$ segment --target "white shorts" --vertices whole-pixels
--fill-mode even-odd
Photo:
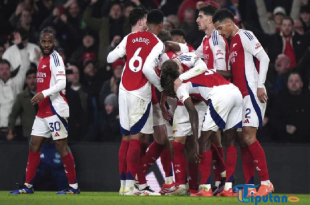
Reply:
[[[242,110],[242,96],[238,88],[232,84],[227,85],[215,87],[210,93],[209,98],[210,99],[208,108],[203,121],[202,127],[202,131],[207,131],[211,130],[215,132],[220,128],[224,130],[224,131],[228,129],[235,128],[241,128]]]
[[[49,117],[43,118],[36,117],[33,124],[31,135],[34,136],[38,136],[42,137],[49,138],[52,136],[53,140],[57,140],[67,138],[68,134],[68,121],[67,119],[57,115],[54,115]]]
[[[152,105],[153,107],[153,126],[156,126],[165,125],[165,121],[166,121],[163,117],[161,109],[159,103],[154,104]]]
[[[127,93],[120,93],[119,96],[119,108],[120,126],[121,134],[128,135],[134,135],[138,133],[151,134],[153,133],[153,113],[152,106],[151,102],[147,102],[144,100],[136,96],[126,92]]]
[[[253,86],[249,86],[251,87],[248,87],[249,95],[245,96],[243,99],[242,121],[242,126],[247,126],[252,127],[261,128],[266,109],[267,103],[261,103],[258,99],[257,94],[257,90],[258,89]]]
[[[177,106],[174,113],[173,122],[173,136],[176,137],[180,137],[189,136],[193,134],[192,131],[191,124],[189,119],[189,115],[187,110],[185,106]],[[199,123],[198,137],[200,137],[201,129],[201,127],[205,113],[206,112],[208,107],[207,106],[205,102],[201,102],[197,104],[196,103],[195,107],[198,113]]]

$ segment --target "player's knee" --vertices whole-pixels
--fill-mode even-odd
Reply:
[[[29,147],[30,151],[35,152],[40,152],[40,144],[35,142],[31,140],[29,143]]]
[[[60,141],[55,141],[55,146],[57,151],[61,156],[65,156],[67,153],[68,152],[67,145],[64,144],[59,142]]]

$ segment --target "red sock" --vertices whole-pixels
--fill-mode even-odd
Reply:
[[[243,171],[245,180],[245,184],[254,184],[254,179],[255,171],[254,160],[250,151],[248,147],[242,147],[241,149],[242,161]]]
[[[220,173],[224,172],[226,169],[224,160],[215,144],[213,143],[211,143],[212,158],[215,162],[213,164],[215,168],[214,171],[216,181],[221,181],[221,177]]]
[[[261,181],[264,181],[269,180],[269,176],[268,171],[266,160],[265,153],[259,142],[256,140],[254,143],[249,146],[248,146],[254,160],[254,165],[256,168],[260,177]]]
[[[162,165],[163,167],[163,169],[165,173],[165,177],[168,177],[173,176],[172,166],[171,161],[171,154],[167,146],[166,146],[162,151],[160,156]]]
[[[145,155],[141,158],[139,166],[138,176],[139,184],[145,184],[146,182],[146,173],[147,171],[150,167],[159,157],[165,145],[161,145],[157,143],[154,141],[150,146],[148,150]]]
[[[144,156],[148,147],[148,144],[146,143],[141,143],[141,157]]]
[[[72,153],[70,152],[65,156],[61,157],[62,162],[64,166],[67,178],[69,182],[69,184],[73,184],[77,183],[75,167],[74,159]]]
[[[226,182],[232,182],[234,178],[233,176],[235,172],[236,165],[237,159],[237,151],[235,146],[234,145],[232,146],[226,147],[227,156],[226,163]]]
[[[137,139],[131,139],[129,143],[129,146],[126,159],[127,163],[127,171],[126,180],[135,180],[135,177],[139,168],[140,157],[141,151],[141,141]]]
[[[199,164],[195,163],[190,163],[188,164],[189,178],[189,189],[192,190],[198,190],[198,184],[199,186],[198,182],[199,168]]]
[[[129,141],[123,140],[122,139],[121,144],[118,155],[119,168],[120,180],[126,180],[127,168],[127,164],[126,159],[129,143]]]
[[[186,158],[184,153],[184,149],[185,145],[181,143],[175,142],[173,142],[174,156],[174,171],[176,183],[176,185],[186,184]]]
[[[33,184],[34,181],[33,181],[36,174],[37,168],[39,166],[40,162],[40,158],[41,152],[36,153],[36,152],[29,151],[28,157],[28,161],[26,171],[26,178],[25,183],[34,185]]]
[[[200,184],[210,184],[211,182],[210,177],[212,161],[212,151],[210,150],[211,151],[207,151],[203,153],[202,153],[201,157],[200,168],[201,176],[201,180]]]

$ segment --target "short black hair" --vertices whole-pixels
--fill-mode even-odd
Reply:
[[[28,75],[35,74],[36,74],[36,70],[32,68],[30,69],[26,72],[26,78]]]
[[[215,24],[217,22],[221,22],[226,19],[228,18],[229,19],[233,21],[234,23],[234,14],[230,11],[228,9],[224,8],[225,9],[221,9],[215,12],[215,14],[213,16],[213,23]]]
[[[53,35],[54,39],[56,38],[55,33],[55,32],[52,28],[48,27],[44,28],[40,33],[40,37],[42,37],[43,34],[48,33]]]
[[[281,24],[282,24],[284,20],[290,20],[292,24],[293,25],[294,25],[294,21],[290,16],[286,16],[282,19]]]
[[[183,36],[185,40],[186,35],[184,31],[180,29],[174,29],[170,31],[172,37],[173,36]]]
[[[288,78],[292,75],[298,75],[300,78],[302,82],[303,82],[303,81],[302,77],[300,73],[296,71],[291,71],[293,72],[290,72],[287,79],[290,79]]]
[[[310,6],[308,5],[303,5],[305,6],[301,6],[300,11],[300,13],[310,13]]]
[[[216,12],[218,9],[218,8],[212,5],[206,5],[208,6],[203,6],[197,10],[200,12],[201,12],[205,13],[203,14],[209,16],[213,16]]]
[[[171,35],[171,33],[167,30],[162,29],[158,35],[157,37],[164,43],[164,42],[172,40]]]
[[[158,25],[162,23],[164,18],[164,15],[162,11],[158,9],[153,9],[148,13],[147,17],[147,21],[149,25],[150,24]]]
[[[4,59],[0,59],[0,64],[7,64],[9,67],[10,69],[11,65],[10,62],[8,60]]]
[[[135,8],[130,11],[129,18],[129,22],[131,26],[135,26],[139,20],[143,19],[148,13],[148,11],[143,7],[137,7]]]
[[[175,95],[174,86],[174,82],[179,76],[179,68],[177,64],[174,60],[168,60],[164,62],[161,67],[162,73],[161,71],[161,76],[160,80],[161,86],[164,90],[164,93],[169,96],[173,96]]]

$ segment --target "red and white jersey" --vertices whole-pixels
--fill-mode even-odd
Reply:
[[[37,72],[37,92],[41,92],[50,88],[55,85],[57,81],[62,79],[66,80],[66,76],[64,63],[62,57],[55,51],[48,56],[42,57],[39,61]],[[44,98],[38,105],[39,107],[37,115],[38,117],[43,118],[49,117],[57,114],[62,117],[69,117],[69,107],[67,101],[65,97],[65,90],[63,90],[50,96]]]
[[[228,44],[225,38],[220,35],[219,35],[217,30],[214,30],[209,37],[207,36],[204,37],[201,44],[196,51],[197,56],[204,59],[204,60],[207,65],[208,69],[225,70],[229,69],[228,68],[226,63],[225,64],[225,69],[221,66],[217,65],[217,60],[220,59],[224,59],[225,63],[228,59]]]
[[[240,29],[235,36],[231,39],[229,59],[230,67],[232,71],[233,84],[237,86],[242,94],[243,98],[244,97],[250,94],[248,92],[247,85],[255,89],[257,86],[259,70],[259,61],[254,56],[263,49],[261,45],[257,39],[251,31]]]
[[[181,86],[178,89],[176,93],[178,98],[180,102],[184,103],[185,100],[190,97],[193,99],[201,100],[206,102],[207,103],[209,99],[209,95],[213,88],[219,86],[231,84],[219,74],[215,72],[212,70],[207,70],[206,72],[183,82]]]
[[[120,92],[128,92],[138,97],[147,101],[151,101],[151,84],[148,79],[145,75],[147,69],[154,69],[154,74],[151,78],[157,78],[159,84],[159,79],[155,72],[155,67],[158,66],[161,56],[164,51],[164,44],[158,39],[156,35],[147,31],[141,31],[137,32],[131,33],[125,37],[113,52],[117,53],[119,57],[124,57],[122,56],[127,55],[127,60],[122,74],[120,88]]]

